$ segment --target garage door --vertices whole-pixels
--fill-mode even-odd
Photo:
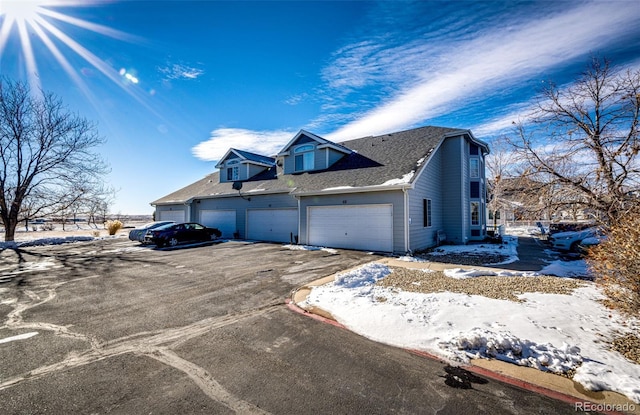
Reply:
[[[298,235],[298,216],[297,209],[249,209],[247,212],[247,238],[253,240],[279,242],[283,242],[287,243],[291,242],[291,235]]]
[[[185,222],[185,211],[183,210],[174,210],[172,211],[160,211],[159,214],[159,218],[156,220],[163,221],[173,221],[179,223]]]
[[[393,252],[393,214],[392,205],[382,204],[374,205],[334,206],[309,207],[308,216],[308,237],[310,245],[385,252]]]
[[[236,220],[236,210],[201,210],[199,214],[199,222],[205,226],[212,227],[219,229],[222,233],[222,238],[232,238],[237,229]]]

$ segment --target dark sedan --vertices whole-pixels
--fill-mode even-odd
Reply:
[[[130,240],[145,243],[145,238],[146,234],[149,230],[157,228],[166,225],[176,223],[172,221],[156,221],[152,222],[146,224],[141,227],[133,229],[130,231],[128,236]]]
[[[217,239],[221,236],[221,232],[215,228],[210,228],[197,223],[181,223],[179,224],[171,224],[152,229],[148,231],[145,237],[145,242],[154,244],[158,247],[162,247],[166,245],[173,246],[183,243],[208,241]]]

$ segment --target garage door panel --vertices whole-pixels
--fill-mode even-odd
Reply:
[[[333,206],[309,207],[309,243],[315,245],[354,249],[389,252],[393,251],[393,216],[392,205],[381,204],[377,205]]]
[[[161,221],[173,221],[178,223],[182,223],[185,222],[185,211],[183,210],[176,210],[172,211],[160,211],[158,220]]]
[[[200,210],[199,220],[202,225],[219,229],[222,233],[222,238],[232,238],[237,229],[236,220],[236,210]]]
[[[298,216],[297,209],[249,209],[247,212],[247,238],[255,240],[287,243],[291,241],[291,235],[298,235]]]

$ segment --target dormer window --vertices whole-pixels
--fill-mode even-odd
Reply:
[[[237,166],[238,162],[238,160],[231,160],[226,163],[228,167],[227,168],[227,181],[235,181],[239,180],[239,167]]]
[[[313,170],[314,166],[314,151],[315,147],[309,144],[305,144],[298,147],[294,149],[295,171],[302,171]]]

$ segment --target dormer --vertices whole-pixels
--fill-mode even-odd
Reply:
[[[220,171],[220,183],[228,182],[246,181],[266,170],[275,166],[276,162],[274,158],[232,148],[227,151],[227,152],[220,160],[216,166]]]
[[[311,133],[301,129],[297,134],[283,149],[277,156],[283,160],[283,169],[285,174],[290,174],[301,173],[310,171],[325,170],[346,155],[351,153],[352,150]]]

